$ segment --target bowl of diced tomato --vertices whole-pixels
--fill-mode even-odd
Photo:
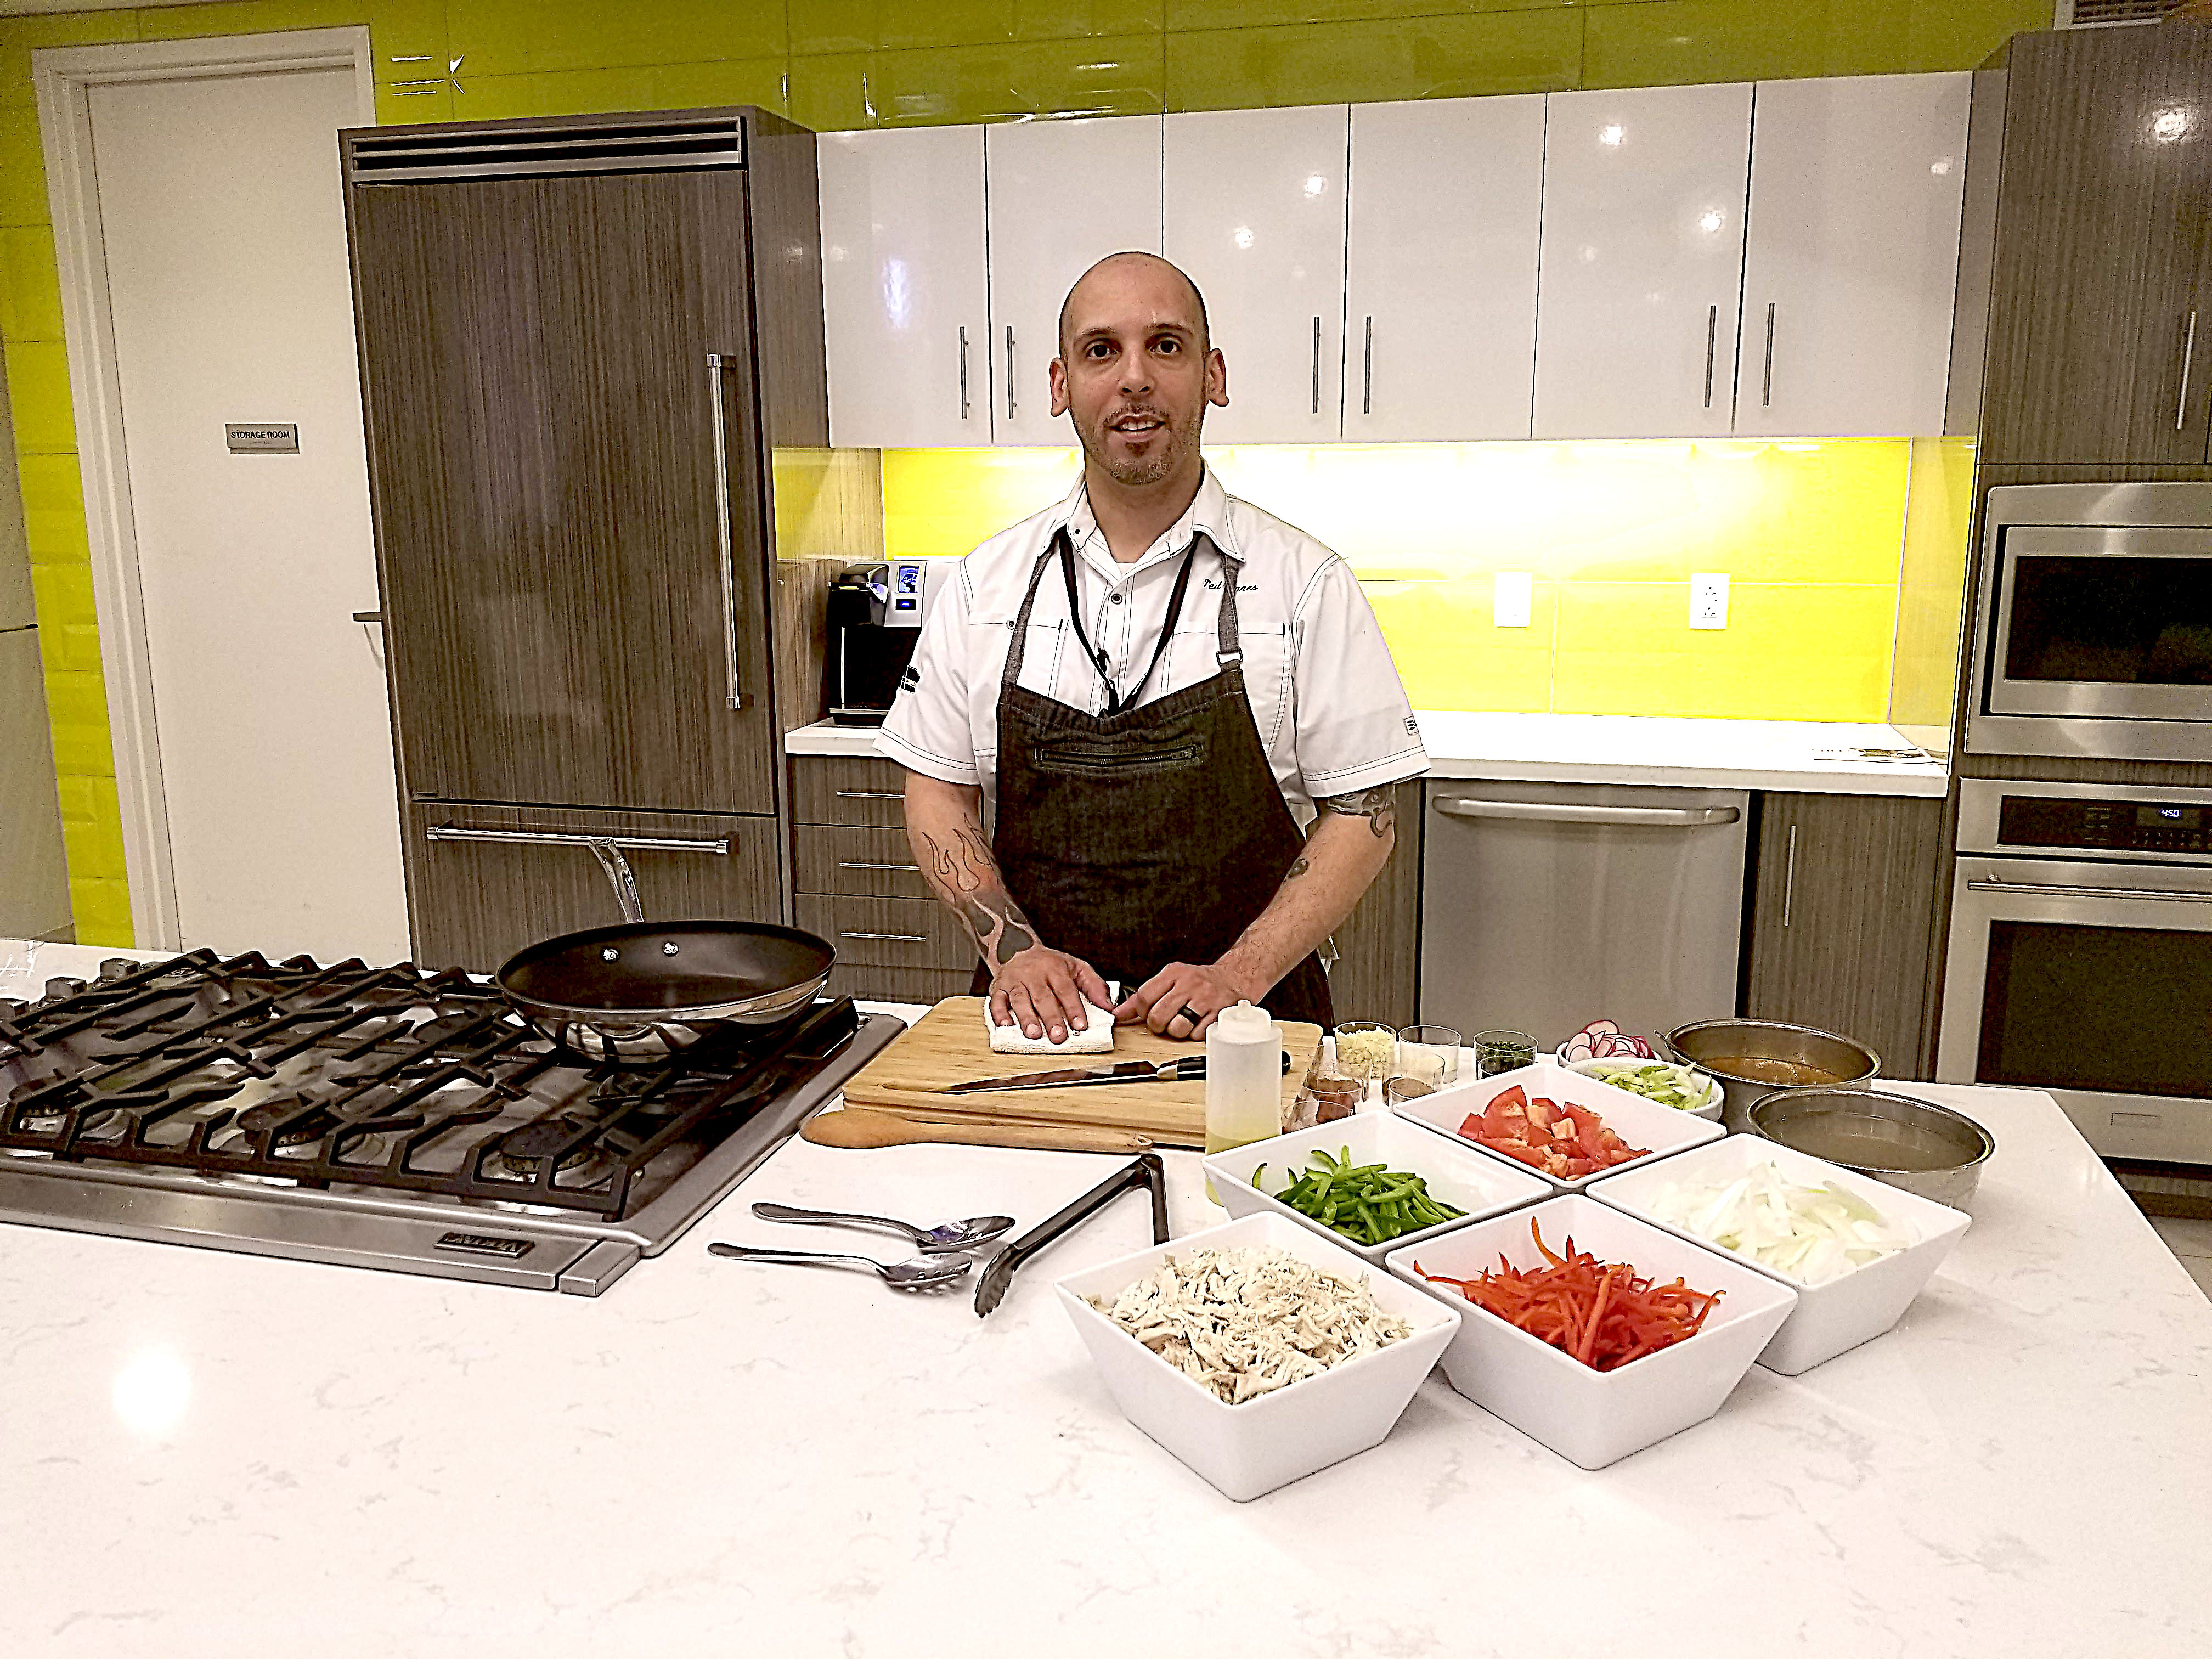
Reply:
[[[1417,1123],[1536,1173],[1562,1189],[1580,1190],[1588,1182],[1719,1139],[1726,1133],[1723,1125],[1621,1090],[1546,1060],[1532,1065],[1395,1104],[1393,1109]]]
[[[1568,1194],[1397,1249],[1384,1259],[1389,1272],[1460,1309],[1463,1318],[1440,1361],[1454,1389],[1583,1468],[1597,1469],[1714,1416],[1796,1305],[1796,1291],[1771,1276],[1579,1194]]]

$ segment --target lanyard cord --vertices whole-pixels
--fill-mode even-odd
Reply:
[[[1082,649],[1100,676],[1107,696],[1103,714],[1109,719],[1133,707],[1144,687],[1165,655],[1183,606],[1195,550],[1196,538],[1184,554],[1164,621],[1158,644],[1143,675],[1132,685],[1126,695],[1117,693],[1110,673],[1108,653],[1093,646],[1083,625],[1074,576],[1072,540],[1062,532],[1060,561],[1066,587],[1071,621]]]

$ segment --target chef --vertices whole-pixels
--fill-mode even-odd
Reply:
[[[1246,999],[1281,1018],[1334,1023],[1317,950],[1382,869],[1395,846],[1394,785],[1427,769],[1417,726],[1377,623],[1349,566],[1312,537],[1227,494],[1200,455],[1205,410],[1229,403],[1227,371],[1197,288],[1179,268],[1150,253],[1121,253],[1091,266],[1066,296],[1050,378],[1053,414],[1069,414],[1083,451],[1083,471],[1066,499],[977,546],[936,599],[877,746],[905,769],[905,826],[924,876],[975,941],[994,1019],[1057,1042],[1088,1024],[1085,1002],[1178,1039],[1204,1032],[1219,1010]],[[1106,978],[1127,992],[1113,1006]]]

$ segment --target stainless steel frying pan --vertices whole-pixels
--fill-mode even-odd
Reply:
[[[556,937],[527,947],[501,965],[495,980],[511,1000],[545,1036],[596,1058],[647,1062],[688,1045],[724,1021],[756,1026],[775,1024],[815,1000],[835,963],[835,947],[810,933],[769,924],[716,921],[647,923],[633,875],[616,842],[600,837],[588,843],[605,870],[622,904],[625,922]]]

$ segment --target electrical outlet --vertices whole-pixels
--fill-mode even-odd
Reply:
[[[1531,626],[1533,586],[1532,572],[1496,572],[1493,580],[1492,625],[1503,628],[1526,628]]]
[[[1727,627],[1729,579],[1726,573],[1692,573],[1690,578],[1691,595],[1687,626],[1692,629],[1722,629]]]

